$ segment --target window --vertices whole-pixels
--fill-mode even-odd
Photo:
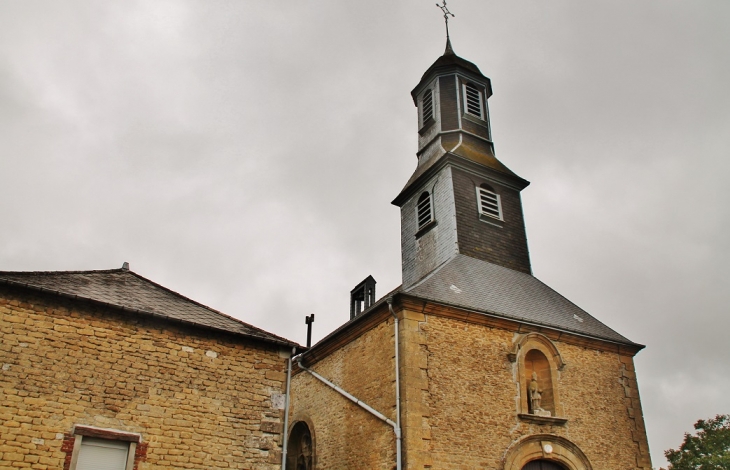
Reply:
[[[417,203],[417,212],[418,230],[425,228],[433,219],[433,213],[431,201],[431,196],[429,192],[423,192],[420,196]]]
[[[503,220],[500,195],[496,194],[491,186],[483,184],[476,188],[479,214],[485,216],[501,220]]]
[[[64,470],[132,470],[136,464],[145,459],[147,444],[141,442],[140,434],[81,425],[76,425],[72,433],[67,436],[64,443],[64,450],[67,454]]]
[[[428,89],[423,95],[422,100],[421,111],[422,116],[421,126],[426,125],[429,119],[433,119],[433,94],[431,89]]]
[[[84,437],[82,440],[75,470],[126,470],[130,448],[129,442],[125,442],[113,440]]]
[[[465,111],[466,113],[474,116],[480,119],[484,119],[482,99],[482,93],[476,86],[466,83],[463,87],[464,91]]]

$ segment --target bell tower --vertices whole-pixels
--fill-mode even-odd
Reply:
[[[418,161],[415,171],[393,203],[401,208],[401,232],[403,287],[407,289],[426,277],[437,268],[459,254],[530,274],[531,270],[520,195],[529,182],[515,174],[496,158],[491,133],[488,100],[492,95],[491,81],[472,63],[456,55],[448,37],[445,52],[429,67],[411,94],[417,108],[418,128]]]

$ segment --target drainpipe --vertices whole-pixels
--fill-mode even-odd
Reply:
[[[291,375],[293,358],[297,348],[292,348],[291,354],[288,363],[285,400],[285,413],[283,430],[282,459],[281,469],[286,470],[286,464],[288,441],[288,425],[290,401],[290,393]]]
[[[396,446],[397,470],[401,470],[402,462],[402,440],[401,417],[400,407],[401,403],[400,394],[400,372],[399,367],[400,363],[399,356],[399,320],[392,307],[393,298],[390,297],[386,299],[390,312],[394,319],[394,324],[395,362],[395,372],[396,384],[395,388],[396,394],[396,420],[397,424],[396,431]]]
[[[393,427],[397,442],[397,456],[399,457],[400,453],[399,451],[401,434],[399,425],[388,418],[364,402],[358,399],[340,387],[308,368],[302,365],[300,356],[297,360],[299,367],[313,376],[337,392],[388,424]],[[398,458],[397,465],[397,470],[401,470],[401,465],[400,458]]]

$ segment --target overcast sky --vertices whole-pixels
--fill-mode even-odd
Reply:
[[[236,1],[41,2],[0,0],[0,270],[79,270],[119,268],[127,260],[133,271],[205,304],[294,341],[305,342],[304,316],[315,312],[314,339],[320,339],[349,318],[349,290],[371,273],[381,296],[400,284],[399,209],[390,204],[416,166],[417,118],[409,92],[444,48],[443,19],[433,0],[304,1],[300,0]],[[457,54],[477,64],[492,80],[491,117],[497,157],[532,184],[522,193],[534,275],[625,336],[648,347],[635,358],[654,466],[665,465],[662,451],[678,445],[697,419],[729,412],[730,368],[730,277],[725,270],[730,260],[730,151],[730,1],[518,1],[452,0],[451,41]]]

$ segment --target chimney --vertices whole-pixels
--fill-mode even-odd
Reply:
[[[375,300],[375,288],[376,280],[371,276],[367,277],[351,291],[351,301],[350,318],[353,319],[374,304]]]

